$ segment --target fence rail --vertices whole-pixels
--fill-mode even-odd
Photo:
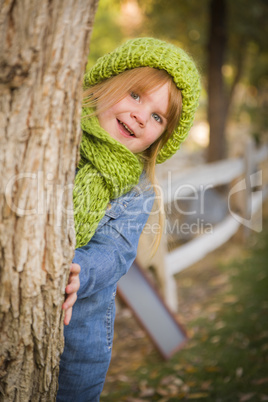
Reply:
[[[170,252],[166,252],[164,256],[164,282],[165,299],[170,308],[174,311],[178,311],[178,300],[174,275],[186,268],[202,259],[205,255],[221,246],[235,234],[243,221],[247,227],[247,217],[256,214],[261,208],[262,203],[268,195],[268,186],[260,182],[262,171],[260,164],[268,159],[268,144],[263,145],[260,149],[256,149],[251,140],[246,146],[244,158],[230,159],[200,166],[196,168],[190,169],[182,174],[174,176],[168,175],[166,181],[162,184],[164,203],[167,204],[175,200],[178,195],[189,196],[193,191],[197,191],[208,186],[211,188],[223,185],[231,184],[240,179],[240,190],[244,190],[242,199],[240,201],[240,209],[246,218],[240,220],[238,215],[230,214],[220,223],[215,226],[212,233],[200,235],[187,243]]]

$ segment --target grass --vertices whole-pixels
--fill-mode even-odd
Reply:
[[[177,278],[181,285],[180,294],[181,317],[191,335],[186,347],[173,356],[169,361],[164,362],[152,347],[147,337],[143,335],[132,317],[124,318],[116,331],[115,356],[110,368],[101,401],[116,402],[126,401],[130,402],[147,401],[194,401],[221,402],[268,401],[268,246],[268,226],[267,221],[261,234],[253,234],[247,246],[229,243],[219,256],[210,257],[213,263],[208,262],[201,272],[199,268],[186,270]],[[232,247],[236,247],[236,258],[226,258],[226,253]]]

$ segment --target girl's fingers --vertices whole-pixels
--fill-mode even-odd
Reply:
[[[80,284],[79,278],[73,278],[70,283],[66,286],[65,290],[66,294],[69,294],[77,292],[79,290]]]
[[[62,306],[62,307],[65,311],[64,322],[65,325],[68,325],[70,322],[72,314],[72,307],[77,299],[77,297],[76,293],[72,293],[71,295],[68,295],[65,301]]]
[[[73,274],[78,275],[80,273],[81,269],[80,265],[75,263],[72,263],[71,265],[70,272]]]
[[[68,308],[70,309],[66,310],[64,319],[64,323],[65,325],[69,325],[71,319],[72,313],[72,308]]]
[[[65,301],[62,306],[63,310],[65,310],[64,323],[67,326],[70,322],[72,314],[72,307],[75,303],[77,299],[77,292],[79,289],[80,285],[79,274],[81,269],[79,265],[74,263],[72,263],[70,269],[69,282],[65,289],[66,297]]]
[[[72,263],[70,270],[69,281],[68,285],[66,287],[65,291],[68,295],[69,294],[73,292],[77,292],[79,290],[80,284],[79,276],[80,270],[81,270],[80,265]]]
[[[65,311],[66,310],[70,308],[73,307],[73,306],[75,303],[77,299],[77,294],[75,293],[73,293],[69,295],[66,298],[65,302],[64,302],[62,307]]]

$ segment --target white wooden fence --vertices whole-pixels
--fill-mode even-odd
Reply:
[[[179,175],[168,177],[164,183],[160,183],[163,189],[164,203],[167,204],[176,198],[176,192],[180,187],[184,189],[183,195],[190,194],[194,189],[198,190],[202,186],[208,186],[213,187],[230,184],[229,196],[244,189],[241,208],[243,218],[231,211],[229,205],[229,215],[220,223],[214,226],[212,234],[202,234],[187,243],[164,255],[164,281],[165,299],[169,307],[174,311],[178,311],[178,301],[176,283],[174,279],[174,275],[200,260],[207,254],[222,245],[234,235],[241,224],[245,227],[245,231],[251,229],[261,231],[261,215],[257,225],[251,218],[256,212],[261,210],[262,203],[268,194],[268,186],[262,183],[262,175],[263,171],[260,164],[268,159],[268,143],[257,150],[251,141],[246,146],[244,158],[230,159],[219,161],[218,162],[199,166]]]

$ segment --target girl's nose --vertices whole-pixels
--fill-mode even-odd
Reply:
[[[140,127],[145,127],[146,123],[148,119],[147,115],[145,110],[138,110],[140,111],[135,111],[131,112],[131,117],[136,120]]]

